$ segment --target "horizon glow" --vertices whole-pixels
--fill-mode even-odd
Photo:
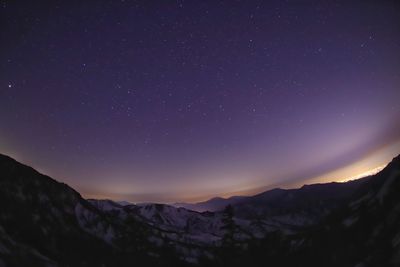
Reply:
[[[178,2],[171,4],[160,2],[100,1],[94,3],[49,3],[45,4],[5,2],[0,12],[3,24],[0,63],[0,152],[11,156],[60,181],[67,183],[86,197],[106,198],[136,202],[165,202],[200,201],[216,196],[249,195],[274,187],[294,188],[307,183],[347,180],[368,173],[386,164],[400,152],[400,51],[400,26],[398,19],[399,3],[349,3],[343,0],[332,3],[311,2],[302,5],[280,1],[264,2]]]

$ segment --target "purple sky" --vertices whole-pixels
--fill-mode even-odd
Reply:
[[[399,151],[400,127],[400,5],[394,1],[314,1],[125,1],[46,1],[2,1],[0,12],[0,153],[6,153],[72,186],[88,197],[104,197],[137,201],[185,201],[258,189],[281,184],[297,184],[353,164],[374,155],[364,169],[377,167]],[[349,175],[357,174],[355,168]]]

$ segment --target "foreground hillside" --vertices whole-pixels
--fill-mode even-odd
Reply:
[[[147,240],[146,234],[149,229],[143,224],[129,217],[124,221],[117,220],[94,206],[84,199],[78,193],[68,186],[39,173],[30,167],[21,164],[6,156],[0,155],[0,266],[128,266],[132,262],[152,265],[158,261],[153,257],[149,256],[152,252],[162,256],[162,252],[152,250],[152,246]]]
[[[303,229],[297,233],[285,235],[278,231],[259,241],[252,243],[246,251],[235,249],[228,250],[231,256],[225,257],[222,265],[233,266],[241,266],[245,264],[251,266],[261,266],[267,262],[269,266],[355,266],[359,267],[372,266],[400,266],[400,156],[398,156],[381,172],[365,180],[347,202],[339,208],[335,209],[318,224]]]
[[[376,175],[352,182],[311,185],[291,190],[274,189],[252,197],[237,198],[225,208],[220,207],[216,212],[200,212],[161,204],[133,205],[122,205],[109,200],[85,200],[73,189],[46,176],[6,156],[0,155],[0,266],[131,266],[135,264],[141,266],[184,266],[188,265],[219,266],[351,266],[398,266],[400,262],[400,187],[400,157],[395,158],[386,168]]]

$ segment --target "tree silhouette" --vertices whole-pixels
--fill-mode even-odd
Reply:
[[[222,221],[223,224],[221,228],[225,233],[223,237],[222,242],[223,246],[228,246],[228,247],[233,245],[235,228],[235,224],[233,218],[234,214],[234,210],[232,206],[231,205],[227,205],[224,210],[223,212],[223,216]]]

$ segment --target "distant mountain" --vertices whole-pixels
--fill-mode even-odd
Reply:
[[[123,206],[132,205],[133,203],[126,201],[117,201],[117,203]]]
[[[244,219],[274,219],[291,224],[298,224],[302,226],[305,224],[311,224],[342,204],[355,192],[362,183],[369,179],[368,177],[344,183],[336,183],[336,182],[321,184],[305,185],[298,189],[274,189],[252,196],[234,196],[226,199],[217,197],[206,201],[193,204],[177,203],[176,206],[196,211],[210,211],[214,212],[221,211],[227,206],[230,205],[234,207],[236,217]]]
[[[245,219],[273,219],[288,224],[302,226],[309,224],[314,224],[327,215],[333,210],[344,204],[356,191],[364,183],[370,178],[368,177],[344,183],[333,183],[306,185],[298,189],[275,189],[250,197],[243,199],[236,204],[233,204],[236,216]]]
[[[238,203],[242,200],[243,200],[249,197],[245,196],[232,196],[234,197],[226,198],[216,197],[209,200],[203,202],[193,203],[175,203],[174,206],[177,207],[181,207],[192,210],[201,212],[206,211],[211,211],[211,212],[224,210],[223,209],[228,205],[232,205]]]
[[[297,189],[275,189],[250,197],[217,198],[201,204],[205,207],[220,207],[214,212],[200,212],[162,204],[142,204],[118,203],[111,200],[86,200],[70,187],[38,172],[6,156],[0,155],[0,266],[205,266],[266,266],[322,266],[400,266],[400,156],[394,159],[386,168],[376,175],[350,182],[307,185]]]
[[[329,267],[340,266],[354,266],[358,267],[377,266],[400,266],[400,156],[396,156],[381,172],[366,179],[357,189],[346,203],[334,210],[319,223],[290,235],[283,235],[278,232],[267,236],[260,242],[252,242],[246,251],[234,249],[228,250],[230,257],[224,257],[222,265],[231,266],[260,266],[260,262],[268,261],[269,266],[325,266]]]

